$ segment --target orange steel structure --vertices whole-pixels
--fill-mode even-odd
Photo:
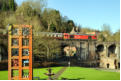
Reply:
[[[32,68],[32,26],[30,25],[9,25],[8,30],[8,79],[11,80],[32,80],[32,73],[33,75]]]

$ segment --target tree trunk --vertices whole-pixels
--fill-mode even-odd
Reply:
[[[48,31],[50,31],[50,24],[48,24]]]
[[[2,60],[2,55],[0,53],[0,63]]]

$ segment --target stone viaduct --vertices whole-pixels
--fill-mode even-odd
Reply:
[[[74,52],[77,57],[77,59],[76,59],[78,63],[82,66],[88,66],[92,67],[95,66],[103,68],[117,69],[120,68],[120,43],[114,42],[102,42],[90,41],[86,41],[70,40],[64,40],[66,41],[61,41],[62,45],[62,46],[64,50],[63,50],[68,57],[70,52],[71,55],[75,55],[74,54]],[[72,52],[73,54],[71,54]]]

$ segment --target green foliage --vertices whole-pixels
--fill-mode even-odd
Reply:
[[[1,13],[0,14],[0,29],[3,29],[4,27],[4,23],[3,25],[5,17],[5,15],[6,17],[5,12],[3,13],[4,12]]]
[[[51,31],[50,28],[51,25],[55,25],[57,33],[58,32],[59,32],[61,25],[60,27],[61,23],[61,19],[60,12],[56,10],[52,9],[45,8],[45,10],[43,12],[43,20],[46,21],[47,25],[48,23],[48,31]]]
[[[46,1],[44,0],[30,0],[24,1],[21,5],[17,7],[17,10],[16,7],[16,2],[15,4],[14,0],[8,0],[8,2],[4,1],[5,2],[1,1],[0,3],[5,3],[0,7],[4,10],[8,9],[12,11],[16,11],[11,13],[12,12],[7,13],[7,15],[2,17],[5,17],[0,20],[4,19],[1,23],[1,27],[3,27],[7,25],[8,24],[29,24],[33,25],[33,30],[36,32],[41,31],[58,32],[70,32],[75,25],[73,21],[66,18],[67,17],[62,17],[59,11],[54,9],[45,8],[46,4]]]
[[[68,20],[67,23],[67,32],[70,32],[71,31],[74,26],[75,28],[75,25],[73,21],[74,20]]]
[[[106,39],[102,33],[101,32],[98,36],[98,41],[106,41]]]
[[[56,32],[56,26],[53,24],[51,24],[50,27],[50,31],[55,32]]]
[[[47,28],[48,31],[59,32],[70,32],[75,25],[73,21],[66,18],[67,17],[62,17],[59,11],[57,10],[46,8],[45,8],[43,12],[43,17],[42,15],[43,21],[45,21],[43,25]]]
[[[17,6],[17,3],[16,5],[15,0],[9,0],[9,8],[11,11],[15,11]]]
[[[7,9],[6,3],[4,2],[2,7],[2,11],[6,11]]]
[[[7,1],[9,0],[0,0],[0,11],[5,11],[9,10],[9,6]]]
[[[29,17],[34,16],[34,11],[30,5],[30,3],[28,2],[23,2],[21,6],[18,7],[16,11],[16,15],[25,17]]]
[[[114,34],[112,33],[109,25],[105,24],[103,24],[102,29],[102,30],[98,36],[98,41],[106,41],[115,42],[119,42],[120,40],[120,31],[119,30],[115,33]]]
[[[119,42],[120,42],[120,29],[115,33],[114,32],[113,37],[114,41]]]
[[[33,5],[37,2],[33,1],[35,2],[25,1],[27,2],[23,2],[21,6],[19,6],[15,12],[16,13],[11,14],[10,16],[5,19],[4,24],[7,24],[5,25],[10,24],[29,24],[33,25],[33,31],[37,32],[40,31],[44,30],[44,28],[41,22],[41,18],[40,14],[37,13],[40,13],[38,9],[38,5],[33,7],[32,5]]]
[[[14,5],[14,11],[16,9],[17,5],[14,1],[14,0],[0,0],[0,28],[4,29],[5,31],[6,27],[8,25],[8,23],[6,23],[6,18],[8,20],[7,18],[8,18],[13,15],[12,14],[15,12],[11,11],[11,9],[10,9],[10,4],[9,3],[11,3],[11,6],[12,4]],[[10,20],[11,22],[12,20]],[[9,24],[10,24],[10,23]]]
[[[17,5],[14,0],[0,0],[0,11],[15,11],[17,6]]]

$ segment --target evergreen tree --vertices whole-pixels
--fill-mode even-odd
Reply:
[[[15,11],[15,6],[16,8],[15,4],[16,5],[14,0],[9,0],[9,8],[11,11]]]
[[[2,7],[2,11],[6,11],[7,9],[7,7],[5,2],[4,0]]]
[[[15,4],[14,0],[12,0],[11,5],[12,3],[11,8],[12,9],[10,10],[15,11]]]
[[[11,4],[12,0],[9,0],[9,8],[11,11]]]

